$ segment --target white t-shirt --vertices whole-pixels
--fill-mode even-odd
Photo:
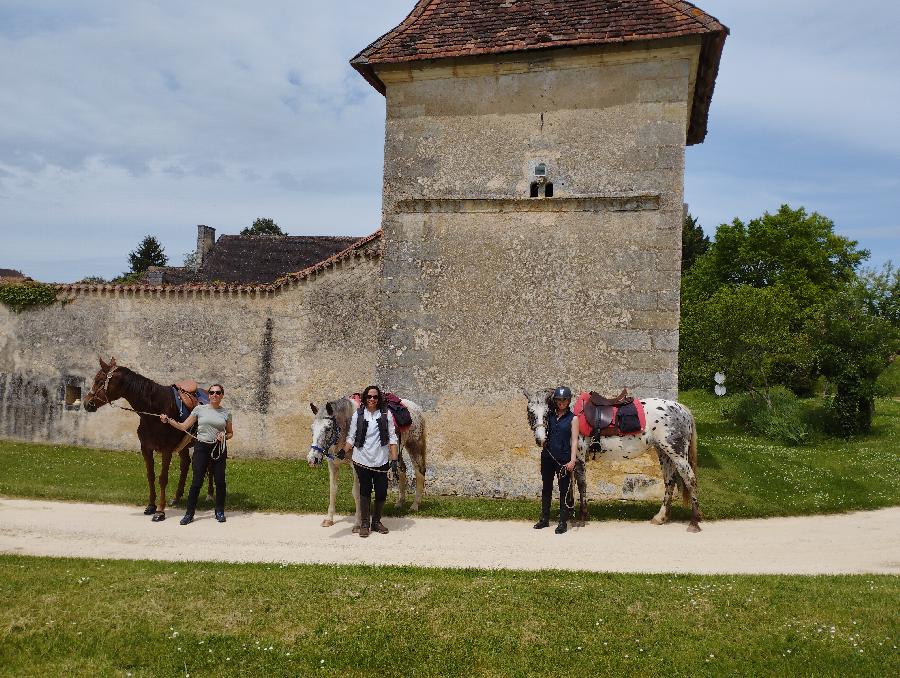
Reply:
[[[376,468],[388,463],[390,456],[389,445],[398,443],[393,417],[377,410],[373,413],[364,407],[363,416],[368,423],[363,448],[353,447],[352,460],[365,466]],[[379,430],[377,420],[382,416],[387,416],[388,430],[388,445],[381,445]],[[353,412],[346,441],[354,446],[357,428],[357,413]]]

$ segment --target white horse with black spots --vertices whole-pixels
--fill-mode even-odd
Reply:
[[[339,454],[347,435],[352,417],[356,414],[358,404],[348,397],[327,402],[322,409],[310,402],[310,408],[315,416],[312,423],[312,440],[307,458],[310,467],[314,468],[327,458],[330,484],[328,512],[322,523],[323,528],[334,525],[334,519],[340,464],[347,464],[353,474],[353,494],[356,510],[354,529],[358,529],[361,523],[359,499],[359,482],[351,462],[351,455]],[[399,457],[398,461],[399,491],[396,506],[400,508],[404,507],[407,485],[407,468],[402,450],[407,452],[414,466],[416,483],[415,498],[410,507],[410,511],[418,511],[424,491],[426,463],[426,437],[425,424],[421,408],[414,402],[402,398],[403,404],[408,408],[412,421],[410,428],[400,435]]]
[[[645,430],[638,434],[600,437],[601,452],[614,459],[633,459],[651,451],[656,451],[661,467],[665,484],[665,494],[660,511],[649,521],[655,524],[668,523],[672,498],[676,486],[681,486],[684,506],[692,508],[688,532],[700,532],[699,522],[702,518],[697,495],[697,436],[695,420],[691,412],[678,402],[655,398],[644,398],[639,400],[644,407],[646,422]],[[553,409],[552,397],[553,389],[546,389],[533,392],[526,391],[528,420],[538,446],[543,446],[547,433],[548,415]],[[589,438],[579,436],[578,460],[582,463],[590,442]],[[576,477],[583,502],[587,482]]]

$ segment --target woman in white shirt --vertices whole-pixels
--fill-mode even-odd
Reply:
[[[345,453],[352,451],[352,460],[360,485],[360,505],[361,523],[358,536],[364,538],[369,536],[371,530],[385,535],[390,531],[380,522],[387,495],[387,474],[390,469],[396,476],[398,453],[398,440],[393,418],[386,409],[381,389],[374,385],[366,388],[361,395],[363,402],[351,420],[344,448]],[[371,496],[374,488],[375,501],[370,520]]]

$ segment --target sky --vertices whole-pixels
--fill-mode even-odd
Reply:
[[[385,100],[347,64],[352,55],[404,19],[415,0],[266,0],[262,2],[137,0],[0,0],[0,268],[14,268],[43,281],[70,282],[92,274],[109,278],[128,270],[127,254],[147,235],[155,235],[175,266],[196,246],[196,224],[213,226],[219,235],[236,233],[259,217],[271,217],[290,235],[365,235],[380,228]],[[786,203],[831,217],[838,231],[873,252],[868,265],[900,264],[900,4],[894,0],[863,0],[860,4],[834,0],[699,0],[695,3],[731,28],[714,93],[706,142],[686,149],[685,201],[708,235],[736,217],[746,221]]]

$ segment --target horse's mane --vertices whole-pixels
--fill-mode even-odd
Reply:
[[[166,387],[124,366],[119,366],[118,369],[121,374],[122,388],[123,393],[134,399],[133,402],[140,402],[148,404],[165,391]]]

